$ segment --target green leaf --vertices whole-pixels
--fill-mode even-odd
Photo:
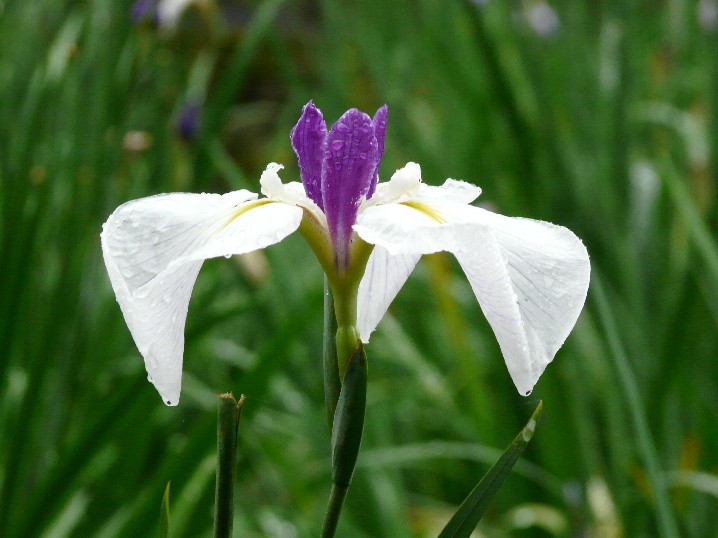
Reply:
[[[169,506],[170,486],[170,482],[168,481],[165,489],[162,501],[160,519],[160,538],[169,538],[170,534],[170,521]]]
[[[468,538],[473,531],[493,498],[507,477],[533,435],[542,407],[542,401],[539,401],[536,409],[527,423],[499,459],[481,480],[463,502],[457,511],[442,531],[438,538]]]

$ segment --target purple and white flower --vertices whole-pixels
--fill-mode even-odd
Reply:
[[[168,405],[177,405],[180,392],[186,315],[193,286],[204,259],[246,253],[272,245],[299,229],[317,256],[344,311],[337,310],[338,325],[352,327],[365,343],[422,255],[442,251],[452,252],[464,270],[483,312],[496,335],[512,379],[521,394],[529,394],[575,324],[586,297],[590,272],[589,257],[581,241],[568,229],[541,221],[502,216],[471,205],[482,190],[471,184],[449,178],[441,187],[423,184],[419,164],[409,163],[384,183],[378,182],[378,168],[383,153],[387,114],[385,105],[372,118],[354,108],[344,113],[329,130],[320,111],[310,101],[292,131],[291,142],[298,159],[301,182],[281,183],[279,164],[270,163],[260,178],[262,197],[245,190],[223,194],[166,194],[135,200],[120,206],[104,224],[101,236],[104,259],[125,320],[145,362],[149,378]]]

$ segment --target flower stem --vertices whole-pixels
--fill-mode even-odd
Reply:
[[[214,538],[230,538],[232,533],[233,519],[233,498],[237,456],[237,438],[239,422],[245,397],[241,395],[239,401],[235,400],[231,393],[218,395],[218,416],[217,439],[218,464],[216,482],[214,525]]]
[[[334,307],[334,299],[326,275],[324,278],[324,323],[323,346],[323,364],[324,384],[325,402],[330,432],[332,428],[336,406],[339,398],[341,387],[337,354],[337,349],[335,336],[337,332],[337,325]]]
[[[321,536],[325,538],[334,536],[344,500],[351,482],[361,442],[366,404],[367,370],[366,356],[361,342],[356,340],[355,349],[349,361],[337,404],[332,427],[332,487],[326,515]]]
[[[340,486],[333,483],[331,491],[325,519],[321,534],[321,538],[334,538],[339,518],[348,489],[348,487]]]

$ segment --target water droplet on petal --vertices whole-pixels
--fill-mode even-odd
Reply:
[[[336,151],[341,149],[343,147],[344,143],[342,140],[334,140],[331,144],[331,149]]]
[[[336,125],[337,130],[341,132],[349,132],[350,130],[349,126],[346,124],[342,122],[341,122]]]
[[[232,254],[231,253],[227,253],[223,255],[225,256],[224,257],[227,259],[231,258]]]
[[[360,152],[359,155],[360,159],[365,160],[366,160],[367,156],[368,155],[364,152]]]

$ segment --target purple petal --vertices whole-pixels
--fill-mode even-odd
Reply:
[[[325,212],[331,237],[333,242],[337,266],[342,267],[347,260],[349,242],[359,205],[368,192],[377,166],[378,145],[373,124],[370,117],[356,109],[350,109],[333,125],[325,141],[321,185]]]
[[[378,146],[376,167],[373,174],[369,189],[366,196],[367,199],[371,198],[375,190],[378,179],[378,170],[384,150],[384,146],[388,109],[387,105],[385,104],[377,110],[372,121]]]
[[[301,179],[307,196],[317,204],[322,210],[324,209],[321,185],[321,178],[323,155],[323,145],[327,135],[326,125],[320,110],[310,101],[303,108],[301,117],[291,131],[290,138],[292,146],[297,156]]]

